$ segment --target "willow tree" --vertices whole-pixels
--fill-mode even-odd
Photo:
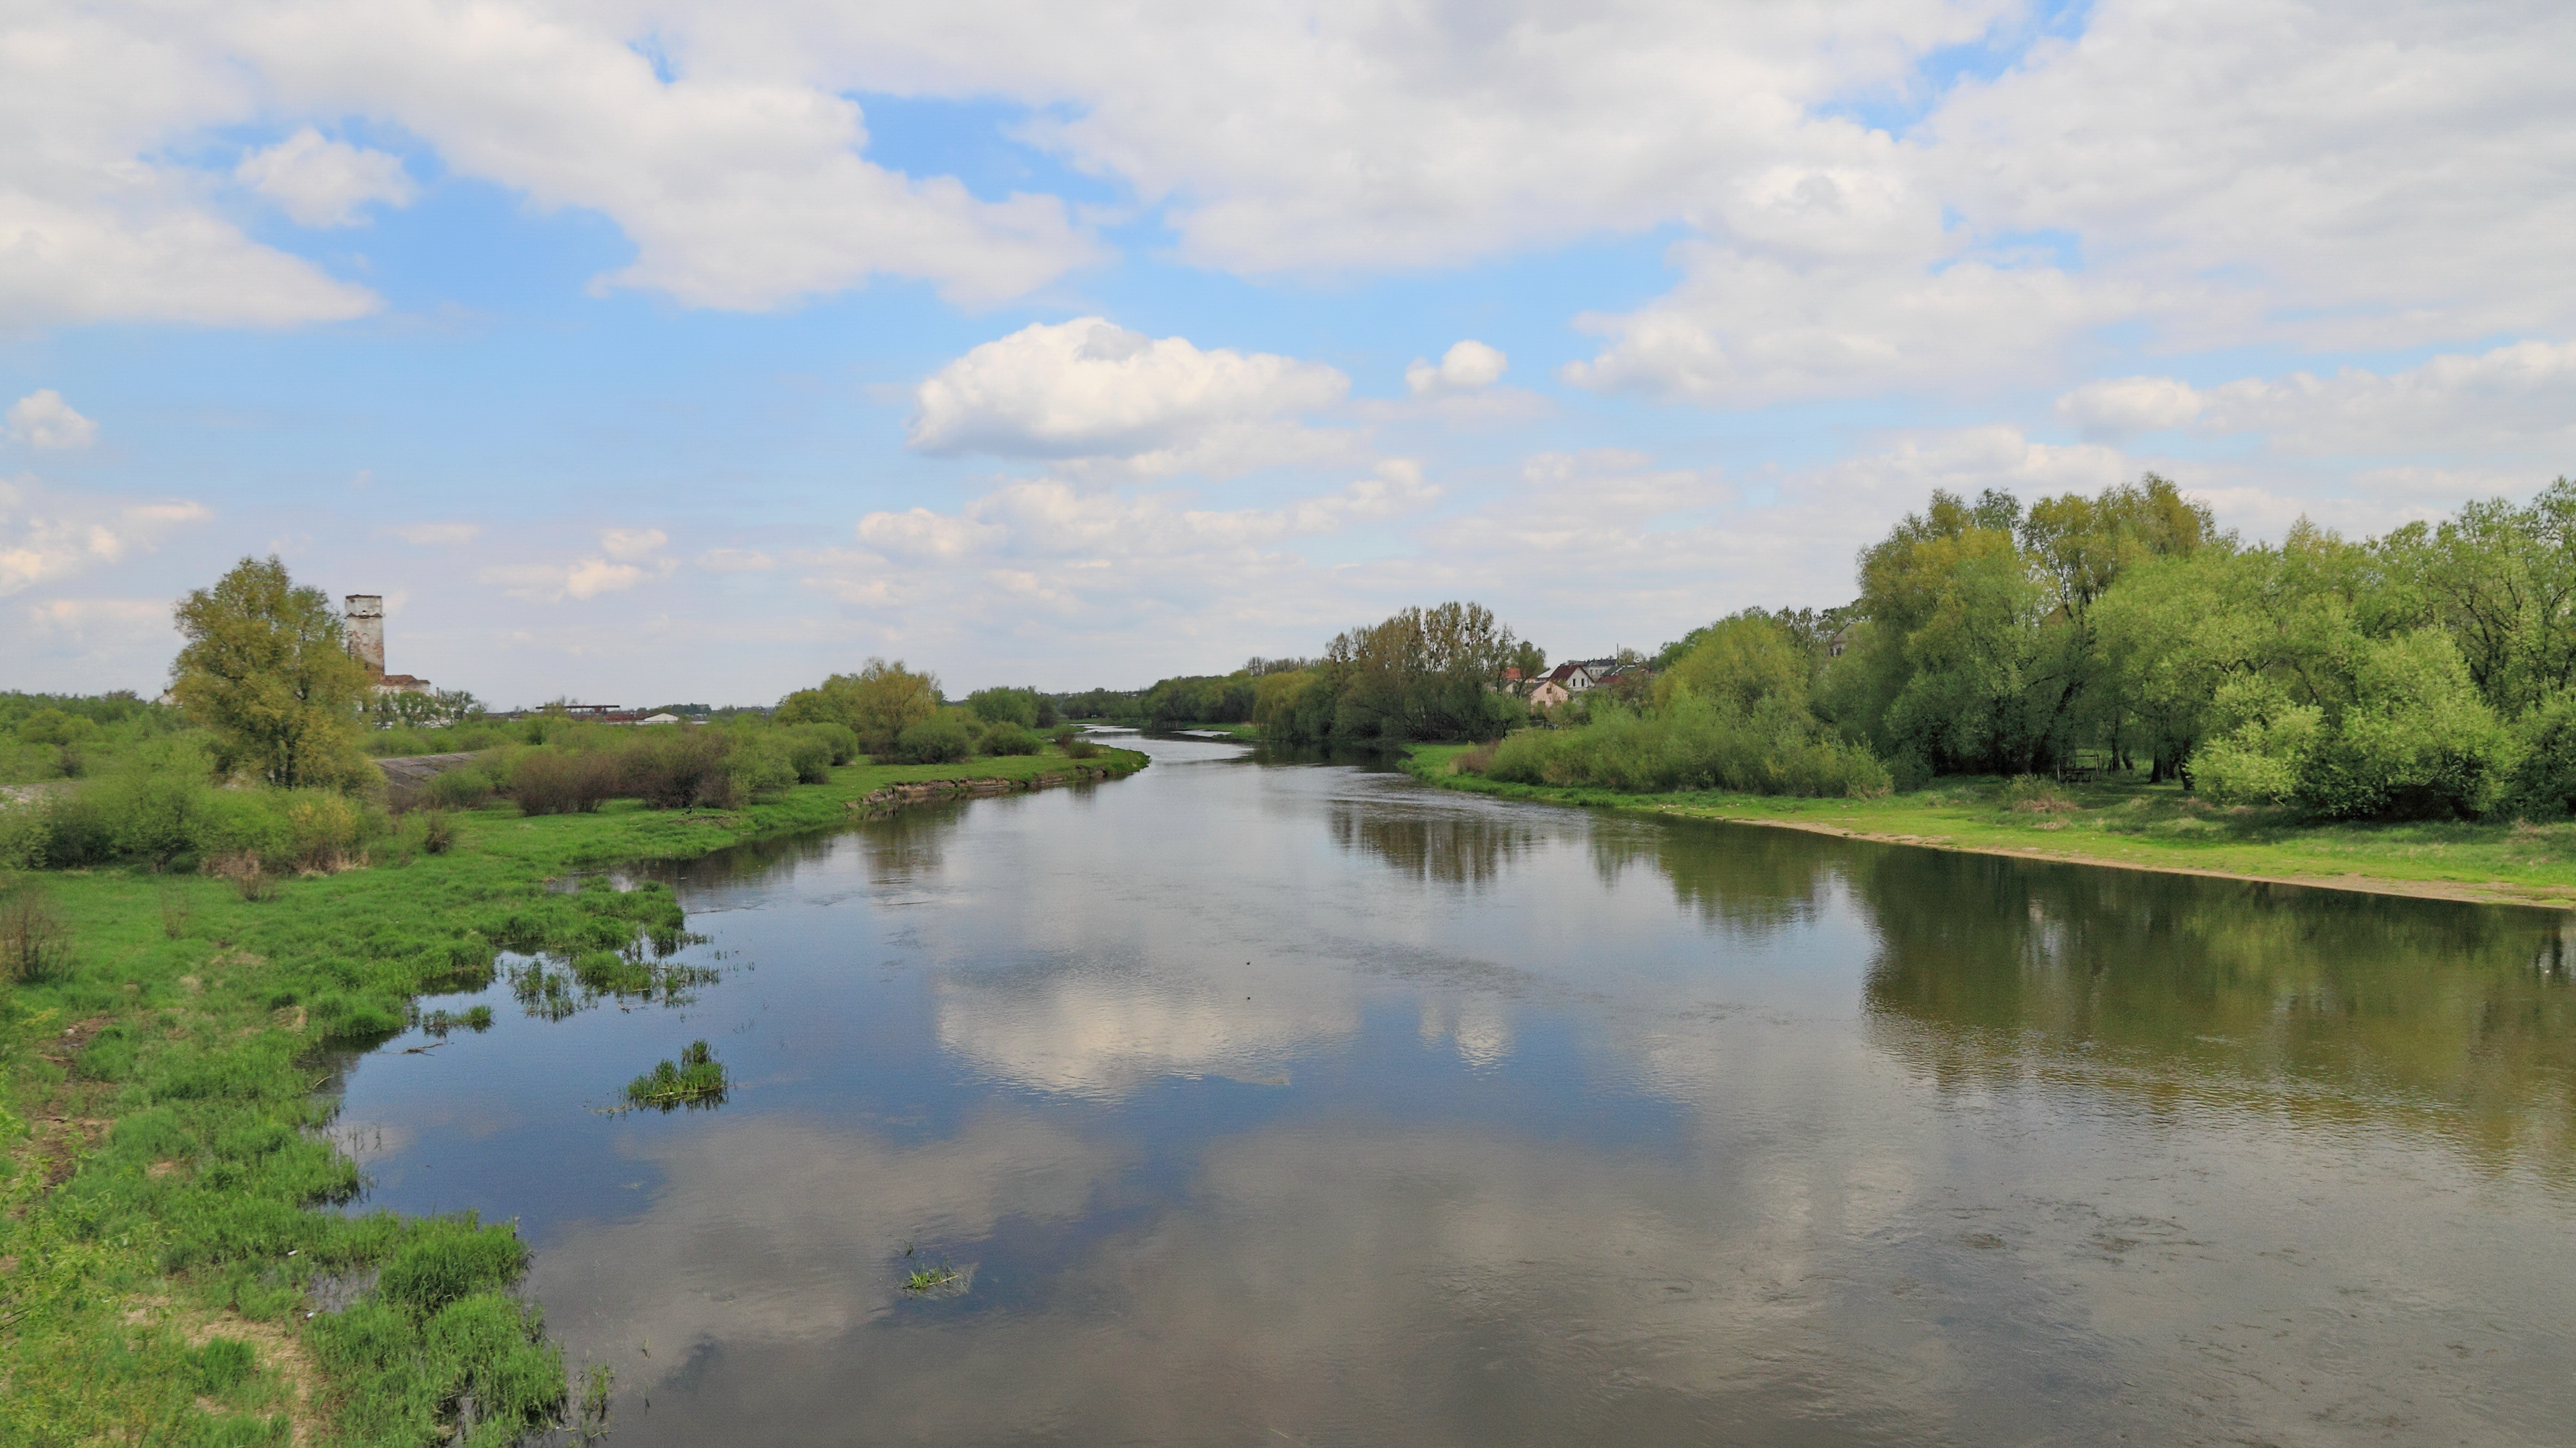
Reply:
[[[342,619],[321,589],[295,586],[282,562],[273,555],[264,561],[246,557],[211,588],[194,591],[176,605],[174,617],[186,643],[171,666],[171,689],[189,720],[211,731],[218,772],[248,774],[279,786],[357,787],[372,773],[358,745],[359,711],[371,683],[362,667],[346,650]]]

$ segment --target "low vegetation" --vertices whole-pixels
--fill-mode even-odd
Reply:
[[[491,1007],[438,1008],[439,994],[482,989],[506,969],[519,1008],[548,1020],[607,1005],[680,1005],[714,976],[677,955],[688,938],[676,899],[658,884],[615,889],[598,866],[695,855],[770,833],[837,825],[885,785],[969,774],[1023,779],[1065,769],[1068,752],[1002,736],[1003,754],[939,766],[867,761],[846,721],[739,714],[718,725],[617,730],[558,717],[366,728],[369,711],[337,691],[338,623],[272,561],[251,561],[191,599],[197,621],[177,682],[186,713],[135,700],[0,696],[1,765],[20,772],[0,811],[0,1443],[510,1444],[559,1427],[595,1434],[605,1415],[605,1376],[587,1371],[581,1394],[534,1311],[512,1294],[526,1254],[509,1225],[338,1212],[361,1187],[354,1165],[327,1139],[333,1059],[415,1026],[432,1036],[490,1028]],[[394,733],[406,742],[377,753],[473,753],[470,762],[400,794],[384,788],[366,746]],[[705,1102],[722,1069],[701,1044],[669,1067],[673,1102]],[[319,683],[275,689],[245,659]],[[345,1309],[313,1313],[307,1303],[330,1285]],[[978,745],[998,726],[975,715]]]
[[[708,1041],[701,1039],[686,1045],[677,1061],[663,1060],[651,1071],[628,1082],[623,1095],[631,1107],[651,1107],[667,1112],[684,1106],[696,1110],[722,1104],[728,1083],[725,1067],[713,1058]]]

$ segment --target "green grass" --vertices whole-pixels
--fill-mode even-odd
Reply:
[[[729,1081],[723,1064],[713,1059],[708,1041],[700,1039],[685,1047],[678,1061],[665,1060],[658,1063],[654,1070],[629,1082],[624,1092],[626,1101],[633,1107],[654,1107],[666,1112],[684,1106],[694,1109],[722,1103]]]
[[[686,858],[763,836],[843,824],[853,802],[891,782],[1056,773],[1068,761],[1054,752],[941,766],[846,766],[771,803],[730,811],[658,812],[614,802],[597,814],[520,818],[511,806],[454,812],[448,852],[389,851],[375,867],[280,879],[269,897],[251,900],[228,879],[120,868],[26,875],[69,947],[68,966],[46,979],[0,986],[0,1443],[282,1444],[299,1426],[309,1444],[501,1445],[572,1412],[563,1357],[511,1291],[525,1254],[509,1226],[332,1212],[361,1186],[355,1166],[320,1134],[334,1107],[311,1093],[329,1079],[331,1053],[368,1045],[416,1020],[432,1029],[479,1029],[489,1018],[425,1008],[421,998],[490,984],[503,948],[538,957],[514,976],[522,1009],[556,1016],[626,995],[679,1000],[703,981],[662,960],[685,939],[685,920],[665,887],[553,889],[566,874],[614,863]],[[318,1282],[375,1272],[378,1287],[345,1311],[304,1317]],[[472,1394],[480,1415],[471,1433],[450,1437],[458,1395]],[[1091,763],[1124,771],[1144,764],[1132,751],[1104,751]]]
[[[2425,894],[2560,904],[2576,903],[2576,821],[2319,824],[2303,821],[2289,811],[2218,807],[2169,784],[2154,786],[2123,779],[2080,787],[2050,787],[2055,800],[2015,800],[2013,782],[1993,777],[1942,778],[1926,789],[1874,799],[1808,799],[1709,792],[1633,795],[1604,790],[1507,784],[1452,770],[1466,746],[1436,745],[1413,749],[1405,768],[1439,786],[1515,799],[1795,826],[1960,850],[2042,855],[2145,868],[2189,870]]]

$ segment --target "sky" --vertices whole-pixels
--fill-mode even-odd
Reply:
[[[176,647],[170,604],[246,556],[280,555],[300,583],[387,599],[388,666],[505,706],[545,701],[762,703],[877,655],[936,672],[952,696],[992,684],[1116,688],[1294,654],[1408,604],[1475,598],[1558,659],[1657,645],[1734,609],[1848,602],[1856,552],[1939,489],[2090,492],[2159,471],[2252,541],[2302,518],[2363,535],[2576,473],[2576,9],[2561,3],[1871,0],[1829,7],[1643,0],[1136,0],[1089,6],[791,0],[17,1],[0,14],[0,688],[157,691]]]

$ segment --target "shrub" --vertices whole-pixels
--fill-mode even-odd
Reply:
[[[0,977],[19,982],[39,982],[59,977],[69,969],[71,954],[69,931],[60,912],[43,886],[34,880],[20,879],[0,887]]]
[[[1073,736],[1066,739],[1062,746],[1064,754],[1071,759],[1082,760],[1092,758],[1099,754],[1101,746],[1087,737]]]
[[[684,727],[651,730],[626,742],[622,759],[623,791],[656,808],[723,807],[731,803],[735,792],[730,760],[737,751],[735,737],[721,729]]]
[[[775,798],[796,781],[796,770],[786,754],[773,739],[757,739],[737,746],[728,758],[727,769],[729,792],[727,803],[760,802]]]
[[[451,817],[443,810],[432,809],[422,812],[422,827],[421,846],[429,854],[443,854],[452,849],[455,841],[455,829]]]
[[[419,806],[434,810],[473,809],[489,803],[499,791],[493,772],[482,763],[474,763],[446,770],[430,778],[418,790],[415,799]]]
[[[897,756],[903,763],[914,764],[955,762],[966,758],[973,741],[963,721],[947,715],[940,715],[906,726],[897,737]]]
[[[847,726],[836,722],[817,722],[801,726],[804,731],[825,741],[829,750],[828,764],[835,767],[848,764],[861,753],[858,735]]]
[[[512,764],[508,794],[527,816],[595,811],[600,802],[618,795],[622,761],[605,754],[572,754],[549,749],[533,749],[519,755]]]
[[[804,728],[792,731],[783,731],[776,745],[792,769],[797,782],[805,784],[829,783],[833,751],[832,742]]]
[[[2520,758],[2504,790],[2504,806],[2528,818],[2545,818],[2576,812],[2576,692],[2557,691],[2544,698],[2514,726]],[[0,844],[0,863],[6,863],[6,845]]]
[[[1042,744],[1038,737],[1027,729],[1012,723],[998,723],[989,728],[980,742],[981,751],[988,756],[1019,756],[1034,755],[1040,751]]]
[[[1485,773],[1498,780],[1560,786],[1592,786],[1639,793],[1710,789],[1814,797],[1864,797],[1887,793],[1893,784],[1887,767],[1862,747],[1819,735],[1812,720],[1783,702],[1768,702],[1748,714],[1740,714],[1687,694],[1651,717],[1608,702],[1593,709],[1593,722],[1579,728],[1523,731],[1508,736],[1495,750]]]

